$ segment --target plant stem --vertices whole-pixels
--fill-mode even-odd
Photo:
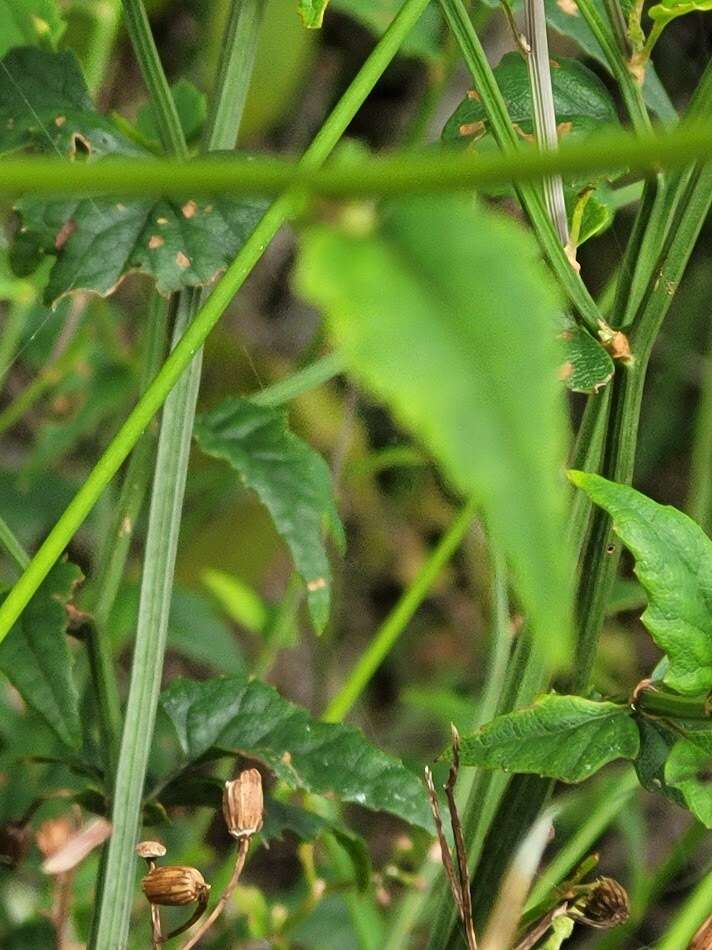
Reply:
[[[285,220],[303,205],[303,191],[296,190],[286,193],[272,204],[174,348],[154,380],[103,454],[77,494],[56,523],[24,574],[0,606],[0,641],[4,637],[98,499],[200,347]],[[302,159],[302,168],[314,171],[326,159],[375,83],[396,53],[402,41],[428,4],[429,0],[407,0],[402,8],[330,115]]]
[[[262,390],[250,395],[249,400],[258,405],[274,407],[289,402],[303,393],[318,387],[344,372],[345,362],[342,355],[338,352],[331,352],[287,377],[274,383]]]
[[[712,513],[712,334],[710,340],[704,362],[702,380],[693,436],[688,494],[685,508],[688,514],[708,532]]]
[[[0,515],[0,543],[15,562],[18,568],[22,571],[27,567],[30,562],[30,558],[23,546],[5,520]]]
[[[360,697],[373,676],[392,649],[444,566],[453,555],[473,520],[476,510],[475,501],[469,501],[461,510],[423,565],[415,578],[369,643],[337,695],[332,700],[321,718],[328,722],[341,722]]]
[[[436,193],[539,181],[542,177],[559,174],[564,175],[601,174],[621,165],[636,173],[689,167],[691,162],[704,160],[712,150],[712,122],[703,118],[681,124],[670,132],[633,135],[627,130],[599,131],[583,142],[563,141],[555,153],[517,148],[517,152],[483,154],[440,152],[383,156],[340,163],[321,169],[319,165],[270,157],[220,157],[182,162],[169,159],[114,158],[110,161],[68,163],[56,158],[30,155],[0,160],[0,195],[54,195],[119,194],[129,197],[156,195],[170,197],[259,194],[277,196],[289,188],[332,198],[387,196],[429,192]],[[537,192],[541,212],[546,213],[540,196]]]
[[[87,46],[88,46],[84,64],[84,72],[87,84],[92,94],[96,95],[106,75],[107,68],[111,55],[118,31],[121,17],[121,0],[102,0],[87,6],[87,13],[92,16],[94,21]]]
[[[519,159],[522,152],[502,95],[478,37],[461,0],[439,0],[446,19],[454,34],[482,101],[494,138],[505,156],[515,156]],[[595,336],[598,332],[601,315],[596,305],[568,257],[549,216],[538,187],[520,182],[516,192],[553,271],[584,323]]]
[[[122,0],[125,23],[141,73],[148,91],[161,141],[165,150],[179,159],[187,159],[188,150],[178,114],[159,56],[148,19],[143,0]]]
[[[712,871],[709,871],[693,891],[677,914],[661,940],[657,946],[657,950],[679,950],[683,947],[687,947],[698,928],[712,911]]]

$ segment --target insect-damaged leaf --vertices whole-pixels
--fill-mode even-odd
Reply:
[[[78,695],[72,674],[73,663],[66,638],[67,620],[66,605],[83,574],[76,565],[64,561],[57,564],[42,584],[0,646],[0,668],[24,699],[48,724],[64,744],[77,749],[81,741],[81,727],[78,703]]]
[[[564,360],[560,372],[560,376],[568,388],[575,392],[591,393],[597,392],[609,382],[614,372],[613,360],[603,346],[581,327],[569,320],[561,334],[564,345]]]
[[[45,302],[53,304],[67,293],[85,290],[108,296],[129,272],[139,271],[155,279],[158,291],[166,295],[183,287],[208,285],[224,269],[252,231],[267,205],[262,199],[231,200],[223,198],[197,201],[186,196],[185,200],[124,200],[94,197],[61,199],[25,198],[16,205],[23,221],[19,239],[23,247],[22,259],[37,262],[39,252],[57,256],[45,293]],[[132,141],[115,124],[94,109],[77,61],[71,52],[56,53],[23,47],[9,52],[0,71],[0,154],[25,149],[63,155],[69,159],[95,161],[117,155],[150,158],[154,154]]]
[[[639,735],[629,707],[608,702],[596,702],[575,696],[546,695],[533,705],[495,719],[470,736],[461,738],[461,761],[463,765],[505,769],[509,771],[540,774],[568,782],[577,782],[587,779],[605,764],[618,758],[636,758],[639,746]]]
[[[611,482],[597,475],[581,472],[570,472],[572,482],[586,492],[592,500],[611,515],[615,532],[634,555],[636,574],[648,596],[648,605],[641,619],[655,641],[669,656],[669,666],[663,681],[677,692],[688,694],[702,693],[712,688],[712,543],[700,527],[687,516],[673,507],[660,505],[631,487]]]
[[[562,388],[557,380],[563,360],[561,342],[555,339],[560,300],[530,236],[511,221],[466,198],[431,196],[392,202],[372,231],[352,233],[329,224],[312,227],[304,235],[296,275],[297,288],[305,298],[325,311],[339,348],[353,373],[392,409],[396,417],[425,443],[460,491],[479,500],[495,540],[508,556],[517,592],[541,645],[551,660],[566,660],[570,644],[571,585],[569,553],[564,539],[565,501],[560,473],[566,438]]]
[[[244,399],[230,398],[213,411],[201,415],[196,421],[194,433],[201,448],[208,454],[228,461],[238,473],[243,483],[255,491],[270,513],[276,528],[288,546],[297,569],[305,583],[311,618],[319,633],[328,621],[332,582],[329,562],[324,543],[324,531],[328,530],[340,546],[344,544],[344,534],[333,496],[330,472],[323,458],[304,441],[288,430],[286,413],[276,409],[259,406]]]
[[[359,731],[349,726],[324,723],[312,719],[306,710],[285,700],[272,688],[258,681],[236,676],[200,682],[183,679],[175,680],[161,696],[161,705],[173,723],[186,761],[193,761],[211,749],[239,752],[264,762],[287,786],[323,794],[333,793],[343,800],[375,810],[387,811],[415,825],[432,830],[430,812],[420,779],[397,759],[372,746]]]

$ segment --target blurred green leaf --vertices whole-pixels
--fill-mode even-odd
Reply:
[[[679,790],[667,784],[665,768],[670,751],[679,740],[680,736],[676,729],[663,721],[641,716],[639,720],[640,750],[635,763],[636,772],[641,785],[648,791],[661,794],[680,807],[685,807],[685,800]]]
[[[344,801],[353,802],[376,811],[386,811],[428,830],[432,829],[430,812],[420,779],[399,761],[373,746],[353,727],[319,722],[311,718],[307,711],[285,700],[272,688],[258,681],[235,676],[200,682],[183,679],[175,680],[161,696],[161,706],[174,725],[186,762],[193,761],[213,748],[246,755],[264,761],[287,786],[321,794],[333,793]]]
[[[712,690],[712,543],[699,526],[686,515],[672,507],[660,505],[631,487],[614,483],[594,474],[570,472],[571,481],[613,517],[613,529],[635,557],[635,573],[648,595],[648,605],[641,619],[654,640],[668,655],[670,663],[663,682],[680,693],[693,694]]]
[[[685,14],[693,12],[706,12],[712,10],[712,0],[664,0],[651,6],[647,10],[648,15],[662,27],[666,25],[674,19]]]
[[[206,569],[201,576],[202,583],[218,602],[225,613],[234,621],[253,633],[260,634],[264,633],[270,616],[269,608],[256,591],[239,577],[214,569]]]
[[[73,663],[66,637],[67,621],[66,604],[71,600],[75,586],[82,580],[82,573],[76,565],[63,561],[56,564],[25,609],[5,640],[0,644],[0,668],[29,706],[36,710],[53,730],[62,743],[75,749],[80,746],[82,733],[77,689],[72,676]]]
[[[30,46],[40,44],[54,46],[64,32],[65,26],[57,0],[0,0],[0,57],[14,47]]]
[[[698,743],[686,739],[678,740],[672,748],[665,766],[665,779],[667,784],[680,791],[689,810],[708,828],[712,828],[712,733],[709,733],[706,748],[701,747]]]
[[[356,378],[391,407],[398,421],[418,435],[461,491],[480,502],[496,544],[508,555],[515,588],[541,646],[552,661],[566,662],[571,644],[570,556],[563,538],[566,502],[559,475],[567,444],[562,389],[557,380],[563,353],[553,331],[559,314],[559,295],[539,257],[533,238],[509,219],[461,196],[428,196],[392,202],[375,229],[349,232],[330,225],[313,226],[304,236],[296,274],[297,288],[306,299],[325,311],[338,346]]]
[[[188,142],[194,139],[201,133],[207,114],[207,98],[195,85],[182,76],[170,89],[184,135]],[[136,126],[140,133],[160,148],[160,134],[155,119],[154,107],[150,101],[139,109],[136,119]]]
[[[261,199],[235,201],[222,198],[211,200],[121,200],[88,197],[81,199],[24,198],[17,204],[23,226],[19,239],[24,250],[20,262],[24,272],[37,261],[37,249],[57,257],[45,291],[45,301],[53,305],[66,294],[86,290],[105,296],[111,294],[129,272],[142,272],[155,279],[158,292],[167,295],[184,287],[208,285],[229,263],[261,217],[267,204]],[[115,155],[152,155],[127,138],[113,123],[94,109],[76,58],[69,52],[59,53],[27,48],[12,51],[5,57],[0,75],[0,153],[27,148],[70,156],[82,154],[91,162]]]
[[[473,734],[461,738],[461,761],[463,765],[502,769],[515,772],[533,773],[573,783],[587,779],[604,765],[618,758],[635,758],[639,749],[638,730],[629,706],[605,702],[596,702],[575,696],[546,695],[533,705],[498,717]]]
[[[560,134],[575,138],[585,137],[605,125],[618,126],[617,109],[610,94],[600,79],[578,60],[558,57],[552,64],[551,74],[556,118]],[[534,132],[533,105],[527,64],[518,51],[504,54],[494,72],[512,121],[523,136],[532,136]],[[466,146],[479,141],[489,134],[489,124],[485,109],[477,92],[467,94],[443,128],[442,139],[447,144]]]
[[[226,460],[237,472],[244,485],[255,491],[271,515],[277,530],[289,548],[296,568],[305,582],[310,613],[315,629],[321,633],[328,619],[332,584],[330,566],[323,538],[324,530],[328,531],[340,546],[344,544],[344,536],[333,495],[330,472],[323,458],[305,442],[289,431],[285,412],[231,397],[215,409],[198,417],[194,429],[195,438],[203,451],[212,456]]]

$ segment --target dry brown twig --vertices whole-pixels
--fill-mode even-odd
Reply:
[[[454,791],[459,770],[459,751],[460,743],[459,734],[455,726],[451,724],[452,736],[452,763],[444,789],[447,799],[457,863],[457,872],[444,834],[439,802],[433,780],[432,771],[426,767],[425,772],[425,781],[438,839],[440,846],[443,864],[465,933],[468,950],[477,950],[477,943],[473,919],[467,856],[462,827],[455,800]]]

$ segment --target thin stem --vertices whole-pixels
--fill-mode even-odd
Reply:
[[[523,155],[504,100],[482,46],[461,0],[439,0],[444,15],[458,43],[464,60],[470,71],[483,104],[494,137],[505,157],[514,156],[519,160]],[[538,187],[520,182],[516,192],[553,271],[584,323],[593,334],[598,334],[601,315],[595,303],[572,264],[550,219]]]
[[[558,147],[558,135],[550,67],[545,12],[543,0],[525,0],[525,26],[529,48],[527,58],[530,86],[532,92],[533,114],[537,140],[541,149],[545,151],[556,151]],[[568,223],[561,175],[544,178],[545,199],[550,218],[558,233],[562,245],[566,246],[569,241]]]
[[[56,523],[26,571],[0,606],[0,642],[6,634],[94,505],[202,344],[281,226],[303,204],[303,192],[293,191],[286,193],[272,204],[174,348],[154,380],[103,454],[77,494]],[[338,103],[302,159],[302,168],[314,170],[326,159],[375,83],[395,55],[402,41],[428,4],[429,0],[407,0],[402,8]]]
[[[93,95],[97,94],[105,77],[118,31],[121,17],[121,0],[103,0],[86,5],[86,11],[93,19],[93,25],[90,31],[84,63],[84,72],[88,87]]]
[[[710,343],[704,362],[701,389],[695,421],[695,428],[693,437],[687,502],[685,507],[688,514],[707,531],[709,531],[712,508],[712,334],[710,334]]]
[[[250,842],[250,836],[245,836],[239,840],[237,856],[231,877],[215,907],[198,929],[182,947],[181,950],[191,950],[211,927],[221,914],[226,904],[236,887],[245,864]]]
[[[344,357],[338,352],[331,352],[287,377],[272,384],[264,389],[249,396],[250,401],[258,405],[274,407],[290,401],[302,394],[320,386],[343,373],[345,366]]]
[[[634,135],[622,129],[596,132],[584,141],[562,141],[556,153],[521,148],[515,140],[516,152],[474,154],[466,152],[405,153],[337,163],[321,170],[320,165],[271,157],[218,156],[210,160],[197,158],[189,163],[168,159],[113,158],[109,161],[69,163],[52,157],[30,155],[0,160],[0,196],[118,194],[128,197],[152,195],[183,197],[188,193],[194,196],[263,194],[276,197],[289,188],[331,198],[386,196],[471,189],[536,182],[548,175],[596,175],[623,166],[636,173],[656,172],[661,168],[680,169],[707,158],[712,150],[712,123],[703,117],[681,124],[672,131]]]
[[[15,562],[18,568],[22,571],[26,569],[30,562],[30,558],[24,547],[5,520],[0,515],[0,543]]]
[[[184,159],[188,158],[188,151],[177,110],[164,72],[153,36],[144,4],[141,0],[123,0],[124,20],[139,67],[150,97],[159,134],[164,148],[177,158]]]
[[[693,891],[676,915],[672,923],[657,946],[657,950],[678,950],[683,947],[687,947],[698,928],[712,911],[712,871],[709,871]]]
[[[339,692],[331,701],[322,717],[325,722],[341,722],[362,694],[371,679],[393,647],[439,575],[443,567],[453,555],[474,517],[477,505],[471,500],[462,509],[423,565],[415,578],[369,643]]]

